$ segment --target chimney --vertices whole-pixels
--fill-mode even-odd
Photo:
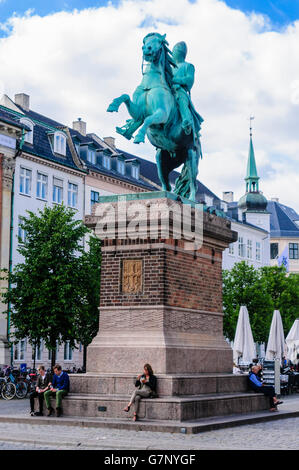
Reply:
[[[78,120],[73,122],[73,129],[79,132],[80,133],[84,136],[86,136],[86,122],[82,121],[81,118],[78,118]]]
[[[106,144],[114,149],[115,149],[115,138],[110,136],[108,137],[104,137],[103,139]]]
[[[24,110],[28,112],[30,108],[30,96],[24,93],[18,93],[20,94],[15,94],[15,103],[16,105],[21,107]]]
[[[275,202],[279,202],[279,198],[275,197],[273,197],[272,196],[271,201]]]
[[[224,192],[223,193],[223,198],[222,198],[224,202],[230,203],[234,201],[234,195],[233,191],[226,191]]]

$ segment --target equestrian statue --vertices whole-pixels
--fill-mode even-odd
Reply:
[[[144,142],[146,134],[151,143],[157,149],[156,158],[158,173],[163,190],[170,191],[169,173],[183,164],[183,168],[175,183],[174,193],[195,202],[197,187],[198,162],[202,155],[200,139],[200,130],[203,119],[196,111],[191,101],[190,92],[194,82],[195,67],[186,61],[187,49],[185,42],[178,42],[170,52],[166,36],[158,33],[149,33],[143,40],[142,82],[135,90],[132,102],[128,94],[124,94],[114,99],[107,109],[108,112],[117,112],[121,103],[125,104],[132,119],[127,120],[124,126],[115,128],[117,132],[130,140],[135,132],[139,129],[134,139],[134,143],[138,144]]]

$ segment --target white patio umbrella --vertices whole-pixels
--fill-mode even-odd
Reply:
[[[233,352],[233,358],[236,365],[241,356],[244,362],[251,362],[256,356],[256,349],[250,325],[249,316],[246,306],[241,306],[239,314],[234,341]]]
[[[285,354],[286,345],[285,342],[283,327],[281,316],[279,310],[275,310],[273,314],[270,330],[267,347],[266,354],[266,360],[273,360],[276,358],[282,358]]]
[[[297,355],[299,354],[299,318],[297,319],[296,319],[291,328],[286,338],[287,350],[287,359],[289,359],[293,364],[297,364],[299,361],[299,359],[297,359]]]

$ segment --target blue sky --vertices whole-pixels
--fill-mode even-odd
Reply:
[[[155,26],[166,35],[171,49],[177,41],[184,40],[188,46],[188,58],[196,69],[196,80],[191,94],[196,108],[203,117],[202,140],[204,157],[199,167],[199,178],[214,192],[221,196],[222,191],[234,190],[236,200],[244,194],[249,134],[248,116],[254,115],[254,145],[262,191],[268,197],[280,197],[281,201],[299,211],[298,189],[299,185],[298,161],[299,151],[298,129],[299,125],[299,20],[291,29],[285,26],[299,18],[299,0],[138,0],[124,1],[122,8],[100,8],[108,5],[108,0],[0,0],[0,96],[4,93],[13,99],[15,93],[23,92],[30,95],[30,109],[69,125],[80,116],[87,124],[88,132],[94,132],[101,136],[112,136],[116,138],[118,147],[154,161],[154,148],[147,142],[139,147],[116,134],[115,127],[123,125],[129,116],[124,106],[117,115],[105,112],[109,103],[121,93],[132,94],[141,79],[141,47],[143,36]],[[263,22],[261,18],[237,13],[233,8],[248,13],[253,11],[269,16],[272,31],[269,32],[269,21]],[[38,16],[22,16],[27,9],[33,9]],[[14,12],[18,15],[5,25]],[[50,14],[61,11],[66,13],[54,16]],[[79,14],[71,13],[76,8]]]
[[[61,10],[70,11],[76,8],[79,10],[90,7],[99,7],[107,4],[109,0],[53,0],[49,1],[41,0],[31,0],[24,2],[24,0],[0,0],[0,23],[4,21],[15,13],[21,16],[27,9],[34,9],[34,12],[42,16]],[[231,7],[247,12],[255,11],[267,15],[271,20],[274,29],[285,25],[299,18],[299,0],[225,0],[225,3]],[[113,4],[119,3],[119,0],[111,0]],[[191,4],[198,0],[190,0]]]

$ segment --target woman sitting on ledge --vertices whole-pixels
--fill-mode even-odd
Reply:
[[[156,391],[157,381],[156,377],[153,373],[152,368],[150,364],[144,364],[144,374],[139,374],[135,383],[135,387],[139,387],[133,393],[131,397],[130,401],[127,406],[123,411],[128,412],[133,403],[134,405],[134,412],[133,419],[135,422],[138,418],[139,405],[141,398],[147,398],[156,396]]]

